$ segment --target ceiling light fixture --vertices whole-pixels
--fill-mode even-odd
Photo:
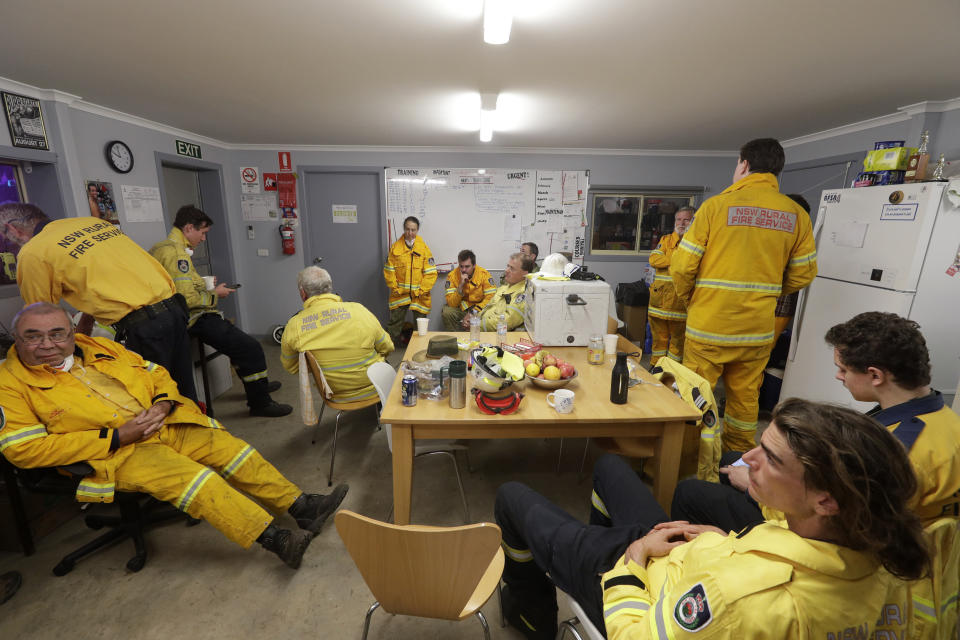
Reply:
[[[512,8],[510,0],[484,0],[483,20],[484,32],[484,41],[489,44],[504,44],[508,42],[512,25]]]
[[[479,136],[481,142],[491,142],[497,106],[498,94],[494,93],[481,93],[480,127]]]

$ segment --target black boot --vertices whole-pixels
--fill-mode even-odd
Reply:
[[[272,380],[268,382],[267,389],[268,393],[272,393],[280,389],[282,385],[281,381],[276,380]]]
[[[256,540],[267,550],[273,552],[284,561],[286,565],[294,569],[299,568],[303,555],[313,538],[313,534],[308,531],[294,531],[286,529],[280,529],[271,523]]]
[[[272,400],[268,404],[257,407],[250,407],[249,411],[249,415],[253,417],[282,417],[290,414],[293,410],[292,405],[282,404]]]
[[[520,632],[529,640],[552,640],[556,637],[558,630],[557,613],[558,613],[556,601],[545,598],[539,601],[535,598],[518,598],[514,596],[508,585],[503,585],[502,590],[502,604],[504,617],[509,624]]]
[[[315,494],[301,494],[288,511],[296,520],[301,529],[309,531],[314,535],[318,534],[326,520],[337,508],[343,500],[349,488],[347,484],[339,484],[329,495]]]

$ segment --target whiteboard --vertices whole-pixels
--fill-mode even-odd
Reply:
[[[539,260],[551,252],[570,251],[577,263],[582,263],[585,250],[586,226],[586,199],[590,171],[510,169],[385,168],[388,238],[390,245],[402,234],[402,221],[410,215],[420,219],[420,235],[430,248],[437,264],[455,264],[458,251],[470,248],[477,256],[477,264],[489,270],[502,270],[511,254],[517,252],[523,242],[535,242],[540,249]]]

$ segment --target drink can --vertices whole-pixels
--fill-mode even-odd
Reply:
[[[415,375],[405,375],[402,380],[401,385],[401,398],[403,406],[413,406],[417,405],[418,397],[418,381]]]

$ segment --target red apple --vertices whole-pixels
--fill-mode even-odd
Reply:
[[[573,376],[575,372],[575,368],[568,363],[564,362],[559,367],[562,379],[567,379]]]
[[[543,361],[544,367],[549,366],[556,366],[557,362],[557,358],[552,355],[545,355]]]

